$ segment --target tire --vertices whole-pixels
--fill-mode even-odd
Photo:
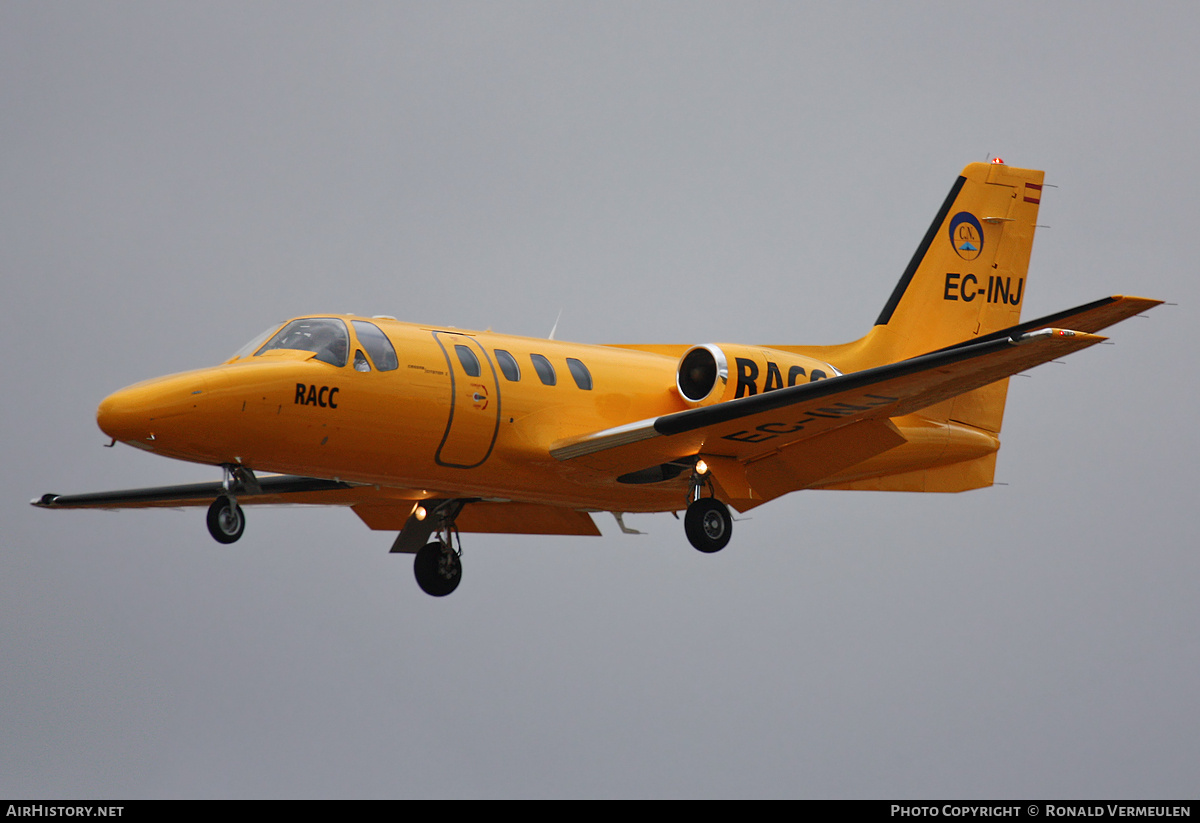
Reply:
[[[227,496],[219,496],[208,509],[207,520],[207,525],[211,535],[218,543],[229,544],[236,542],[243,534],[245,527],[245,517],[241,508]]]
[[[443,597],[453,592],[461,581],[462,570],[461,561],[455,552],[443,546],[441,542],[435,541],[424,546],[417,552],[414,561],[414,573],[418,584],[425,593],[435,597]]]
[[[714,498],[700,498],[689,505],[684,518],[685,532],[690,543],[701,552],[714,553],[724,548],[730,541],[732,529],[732,518],[727,507],[720,501]]]

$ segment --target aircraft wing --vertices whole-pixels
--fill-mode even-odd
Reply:
[[[255,488],[239,485],[233,488],[239,505],[329,505],[348,506],[373,530],[404,530],[418,504],[430,502],[404,490],[291,475],[255,477]],[[544,534],[600,535],[593,520],[587,512],[551,506],[510,502],[472,501],[463,510],[456,522],[459,531]],[[220,481],[70,495],[46,494],[30,502],[36,507],[52,509],[107,509],[207,507],[227,491]],[[417,546],[398,551],[416,551]],[[421,535],[428,537],[427,529]]]
[[[123,509],[130,508],[207,506],[226,490],[221,482],[209,482],[70,495],[46,494],[32,501],[32,505],[43,508],[60,509]],[[286,503],[342,504],[355,502],[358,497],[354,490],[361,488],[344,482],[288,475],[279,475],[258,478],[258,491],[245,488],[234,488],[240,503],[271,504]]]
[[[881,427],[888,418],[906,415],[1107,339],[1087,333],[1058,329],[1042,329],[1032,332],[967,343],[900,362],[629,424],[558,442],[551,447],[551,456],[599,471],[626,473],[696,455],[732,458],[744,462],[849,425],[873,420]]]

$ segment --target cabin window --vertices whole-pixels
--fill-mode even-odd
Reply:
[[[468,376],[475,377],[479,377],[481,373],[480,364],[478,359],[472,350],[465,345],[460,344],[456,344],[455,349],[464,370]]]
[[[339,367],[346,366],[349,344],[348,332],[343,321],[335,318],[301,318],[288,323],[258,352],[256,356],[275,349],[286,349],[315,352],[315,359]]]
[[[571,374],[578,387],[583,390],[592,390],[592,379],[589,370],[580,360],[568,357],[566,361]]]
[[[370,372],[371,368],[370,364],[361,349],[356,349],[353,365],[354,369],[359,372]]]
[[[495,350],[496,359],[505,378],[512,382],[520,381],[520,371],[518,363],[511,353],[505,350]]]
[[[536,372],[541,380],[545,385],[552,386],[556,384],[556,373],[550,361],[545,357],[539,354],[531,354],[530,357]]]
[[[398,368],[398,361],[395,350],[387,336],[374,324],[366,321],[352,320],[356,335],[379,371],[388,371]]]

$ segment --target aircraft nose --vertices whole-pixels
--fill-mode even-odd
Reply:
[[[197,408],[207,388],[205,378],[199,373],[177,375],[146,381],[120,390],[103,399],[97,410],[97,422],[101,430],[111,437],[134,446],[154,450],[159,439],[164,435],[172,432],[178,419]]]
[[[136,394],[129,389],[123,389],[108,396],[100,404],[97,410],[97,423],[101,430],[112,438],[125,442],[140,443],[146,434],[145,417],[135,399]]]

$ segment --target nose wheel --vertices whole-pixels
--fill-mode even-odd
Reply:
[[[243,534],[245,526],[245,517],[243,511],[232,497],[225,495],[220,495],[211,505],[208,511],[207,520],[208,529],[214,539],[223,544],[230,544],[236,542]]]

